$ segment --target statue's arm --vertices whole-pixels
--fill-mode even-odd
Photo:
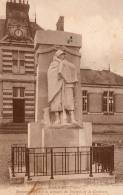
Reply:
[[[59,63],[58,74],[58,79],[64,79],[63,70],[63,66],[64,66],[63,62],[61,62]]]
[[[65,60],[63,61],[64,65],[68,66],[73,69],[76,69],[75,65],[67,60]]]

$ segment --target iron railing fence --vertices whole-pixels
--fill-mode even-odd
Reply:
[[[12,144],[11,151],[11,164],[12,176],[14,177],[16,173],[26,173],[26,152],[27,148],[26,145],[20,144],[21,145],[14,144],[13,146]]]
[[[111,175],[114,169],[114,147],[113,145],[111,146],[102,146],[92,147],[92,160],[93,158],[92,162],[93,172],[96,173],[100,173],[109,172]]]
[[[90,177],[92,177],[94,172],[95,173],[107,173],[112,174],[114,170],[114,147],[113,145],[109,146],[103,146],[81,147],[56,147],[34,148],[29,148],[25,146],[21,146],[13,145],[11,151],[11,159],[12,173],[13,177],[16,176],[16,173],[25,173],[29,179],[35,176],[50,176],[51,179],[53,179],[55,175],[62,175],[83,174],[89,174]]]

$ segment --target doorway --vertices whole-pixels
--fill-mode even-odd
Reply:
[[[18,123],[24,123],[25,121],[25,100],[23,99],[13,99],[13,122]]]

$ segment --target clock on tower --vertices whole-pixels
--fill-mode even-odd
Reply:
[[[28,16],[29,9],[29,5],[24,3],[25,2],[21,3],[21,0],[18,4],[15,0],[14,2],[10,1],[12,2],[7,2],[7,7],[6,11],[7,15],[6,14],[7,22],[7,28],[8,34],[11,39],[20,40],[18,41],[25,40],[31,38],[29,23],[29,14]]]
[[[19,29],[16,29],[14,33],[17,38],[22,38],[23,36],[23,31],[22,30],[18,28]]]

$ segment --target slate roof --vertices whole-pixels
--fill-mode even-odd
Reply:
[[[36,30],[45,30],[37,24],[34,23],[36,22],[30,22],[30,25],[32,33],[33,38],[34,38]]]
[[[82,69],[80,70],[81,76],[81,84],[82,84],[99,85],[97,84],[102,85],[108,85],[119,86],[123,86],[123,77],[117,74],[107,70],[101,70],[103,71],[88,69]]]

